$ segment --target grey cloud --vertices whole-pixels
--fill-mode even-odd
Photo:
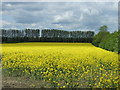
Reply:
[[[25,28],[29,26],[30,27],[29,25],[35,24],[36,25],[32,27],[34,28],[40,27],[45,28],[54,28],[72,30],[88,29],[93,30],[98,30],[98,28],[102,25],[111,25],[110,27],[111,31],[115,31],[112,29],[116,29],[116,21],[115,21],[117,17],[117,8],[115,3],[90,3],[92,2],[86,3],[69,3],[63,3],[65,2],[59,3],[58,2],[54,3],[50,2],[50,3],[39,2],[35,3],[28,3],[22,2],[24,3],[3,3],[3,15],[8,15],[14,18],[15,22],[14,27],[20,27]],[[20,23],[20,25],[16,25],[19,23]],[[10,27],[9,25],[8,27]],[[112,21],[114,22],[111,22]]]

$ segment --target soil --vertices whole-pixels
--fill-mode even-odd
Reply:
[[[2,87],[5,88],[42,88],[46,87],[46,82],[45,81],[35,80],[30,79],[27,77],[10,77],[6,76],[8,77],[3,76],[2,79]]]

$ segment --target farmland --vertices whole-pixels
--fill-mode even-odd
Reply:
[[[43,81],[47,83],[42,87],[51,88],[82,88],[84,87],[89,88],[93,87],[94,88],[114,88],[118,87],[118,54],[96,47],[89,43],[37,43],[33,42],[35,43],[16,43],[2,44],[2,59],[3,71],[3,75],[7,77],[17,77],[21,78],[24,77],[28,77],[30,81],[31,80]],[[33,86],[36,87],[38,83],[33,83]]]

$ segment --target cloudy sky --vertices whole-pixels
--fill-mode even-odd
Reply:
[[[117,2],[34,2],[15,2],[3,2],[2,5],[2,28],[11,29],[9,28],[18,29],[32,28],[37,29],[35,28],[44,29],[53,29],[72,30],[90,30],[98,32],[99,27],[103,25],[108,25],[109,28],[108,28],[110,32],[113,32],[117,30],[118,26],[118,7]]]

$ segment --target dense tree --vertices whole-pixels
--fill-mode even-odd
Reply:
[[[119,50],[120,46],[117,45],[119,45],[120,35],[120,31],[116,31],[112,33],[109,33],[107,30],[107,26],[102,26],[102,28],[101,26],[99,30],[101,31],[93,37],[93,42],[92,40],[93,45],[97,46],[110,51],[118,52],[119,54],[120,50],[120,48]]]
[[[92,31],[68,31],[60,30],[50,29],[52,30],[48,29],[44,29],[43,31],[42,29],[42,35],[41,36],[44,41],[53,41],[68,42],[91,42],[92,40],[93,35],[94,37],[94,32]]]
[[[38,29],[31,29],[19,30],[12,29],[8,30],[2,30],[3,35],[2,36],[3,42],[19,42],[32,41],[36,41],[51,42],[92,42],[92,37],[94,36],[94,32],[90,31],[68,31],[53,29],[45,29],[41,31],[41,38],[40,35],[40,30]]]
[[[107,30],[108,27],[105,25],[103,27],[102,25],[99,29],[99,33],[94,36],[93,38],[93,42],[92,42],[95,46],[99,46],[99,43],[103,41],[101,40],[103,40],[107,37],[106,36],[110,34]]]
[[[112,51],[117,52],[118,50],[118,32],[113,32],[115,33],[112,33],[107,36],[106,37],[102,42],[100,42],[99,46],[102,48]]]
[[[106,25],[104,25],[99,28],[100,32],[106,32],[108,28],[108,26]]]

